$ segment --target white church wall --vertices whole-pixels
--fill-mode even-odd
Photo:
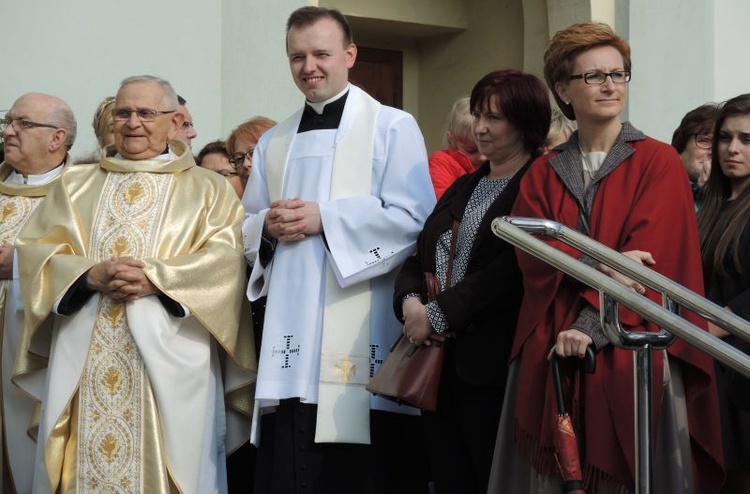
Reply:
[[[0,83],[0,110],[7,110],[21,94],[31,91],[46,92],[60,97],[71,105],[78,121],[78,137],[71,154],[76,158],[93,152],[97,149],[91,122],[96,107],[105,96],[114,94],[123,78],[143,74],[157,75],[170,81],[178,93],[186,98],[198,132],[192,148],[196,154],[207,141],[226,137],[230,130],[252,114],[263,114],[276,119],[285,117],[300,104],[299,93],[291,81],[284,51],[284,25],[289,12],[304,4],[303,0],[276,0],[272,2],[225,0],[221,3],[202,0],[133,0],[126,2],[111,0],[81,0],[62,2],[12,2],[3,0],[0,9],[3,21],[4,46]]]
[[[631,121],[648,135],[667,142],[671,142],[671,136],[684,114],[697,106],[714,99],[714,78],[715,62],[713,53],[714,35],[714,2],[702,0],[629,0],[629,17],[624,24],[630,27],[626,34],[632,49],[633,78],[630,84],[628,114]]]

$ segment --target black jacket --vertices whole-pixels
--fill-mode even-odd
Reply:
[[[523,292],[521,276],[513,247],[496,236],[491,230],[491,222],[497,217],[509,214],[518,193],[520,180],[534,159],[533,157],[515,175],[500,195],[489,208],[479,228],[471,250],[469,265],[462,281],[438,294],[437,301],[448,322],[455,339],[449,339],[446,365],[455,365],[457,373],[462,380],[473,385],[505,385],[508,360],[512,345]],[[454,219],[461,220],[470,197],[480,179],[489,173],[489,163],[485,163],[475,172],[459,177],[444,194],[427,220],[418,238],[416,253],[404,263],[396,280],[393,303],[396,316],[402,321],[402,299],[408,293],[421,293],[423,303],[426,303],[426,291],[423,285],[423,272],[435,272],[435,255],[438,237],[444,232],[450,229]]]

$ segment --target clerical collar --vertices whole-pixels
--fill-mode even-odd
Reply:
[[[347,84],[347,88],[341,93],[325,101],[316,103],[306,102],[300,124],[298,128],[298,133],[314,130],[333,129],[337,129],[340,122],[348,95],[349,86]]]
[[[9,174],[5,181],[7,183],[21,184],[33,186],[39,186],[48,184],[62,173],[63,166],[65,163],[65,159],[59,165],[45,173],[41,174],[33,175],[30,174],[25,177],[14,170]]]
[[[326,105],[333,102],[337,100],[343,96],[348,92],[350,86],[348,83],[345,88],[341,92],[330,98],[324,101],[320,102],[314,102],[306,101],[306,105],[310,106],[314,109],[317,114],[322,114]]]
[[[171,149],[168,144],[163,153],[157,156],[150,158],[146,158],[149,160],[156,160],[169,161],[179,158]],[[124,157],[118,152],[112,157],[119,159],[129,159]],[[133,161],[138,161],[137,159]]]

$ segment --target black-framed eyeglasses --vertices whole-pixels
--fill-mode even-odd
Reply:
[[[627,70],[617,70],[619,71],[607,72],[601,72],[597,71],[593,72],[589,72],[581,74],[571,75],[568,80],[581,79],[587,84],[592,85],[603,85],[606,81],[607,77],[610,77],[613,83],[618,84],[624,84],[630,82],[631,78],[631,71]]]
[[[186,130],[192,128],[194,128],[194,123],[189,121],[186,121],[182,123],[182,128]]]
[[[126,108],[115,108],[112,113],[114,121],[126,121],[130,119],[131,114],[135,113],[137,117],[140,121],[153,121],[160,115],[173,113],[177,110],[170,110],[162,111],[149,108],[138,108],[134,109]]]
[[[230,163],[233,164],[236,168],[243,165],[245,159],[252,161],[252,156],[255,148],[253,147],[248,149],[244,152],[239,152],[234,154],[229,160]]]
[[[703,149],[711,149],[713,140],[713,136],[708,134],[692,134],[693,139],[696,146]]]
[[[39,127],[56,129],[60,127],[54,124],[40,123],[20,118],[15,118],[7,116],[0,120],[0,133],[4,132],[8,126],[12,126],[17,131],[30,129]]]

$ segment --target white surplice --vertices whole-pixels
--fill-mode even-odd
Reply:
[[[414,250],[416,238],[435,201],[428,170],[423,138],[413,116],[383,105],[377,116],[373,141],[370,194],[331,200],[332,171],[337,146],[348,132],[356,132],[358,99],[367,97],[360,89],[351,85],[339,129],[291,133],[281,194],[283,198],[298,198],[319,203],[324,234],[308,237],[298,242],[277,244],[271,263],[264,267],[256,261],[264,219],[272,197],[267,182],[266,158],[269,143],[283,123],[266,133],[257,146],[250,178],[243,200],[247,215],[243,228],[246,256],[253,267],[247,296],[252,300],[268,294],[256,396],[256,408],[271,408],[281,399],[296,397],[307,403],[318,403],[321,349],[327,264],[331,267],[341,288],[369,280],[371,296],[369,376],[375,372],[401,328],[392,311],[393,280],[400,265]],[[370,408],[408,413],[416,411],[373,396],[370,400]],[[301,117],[300,111],[291,117],[295,130]]]

